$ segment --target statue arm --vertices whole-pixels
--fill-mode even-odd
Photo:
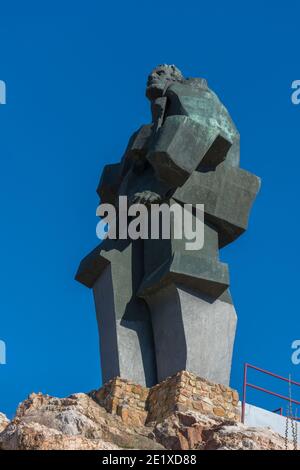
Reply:
[[[168,184],[158,179],[156,173],[146,157],[151,148],[153,136],[155,133],[156,122],[151,124],[142,126],[138,131],[134,133],[130,139],[121,163],[120,181],[118,194],[127,196],[130,204],[137,203],[149,204],[161,201],[165,199],[170,188]]]
[[[116,198],[119,193],[123,191],[131,177],[132,169],[142,165],[145,160],[148,147],[148,143],[151,136],[152,129],[152,125],[144,125],[135,132],[132,135],[129,140],[124,154],[120,162],[120,163],[105,165],[101,175],[99,184],[97,188],[97,192],[100,198],[102,203],[108,203],[115,204]]]
[[[168,90],[166,95],[167,101],[163,115],[162,125],[158,128],[150,150],[146,157],[155,170],[157,177],[171,186],[175,189],[182,186],[197,168],[206,171],[215,169],[225,158],[232,144],[227,134],[223,133],[219,125],[209,118],[214,116],[216,104],[216,100],[211,100],[206,97],[207,93],[202,97],[201,102],[207,100],[206,107],[199,106],[199,96],[188,89],[181,90],[179,85],[172,85]],[[202,116],[204,111],[207,116]]]

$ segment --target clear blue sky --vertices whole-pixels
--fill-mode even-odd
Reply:
[[[98,201],[95,190],[104,163],[118,161],[133,130],[150,119],[148,102],[144,97],[145,80],[149,71],[158,63],[175,63],[186,76],[204,76],[226,105],[240,130],[242,141],[241,166],[262,177],[262,189],[254,207],[248,232],[236,242],[222,252],[222,259],[229,263],[231,271],[231,289],[239,318],[232,373],[232,386],[241,390],[243,362],[247,361],[285,375],[290,372],[300,382],[300,367],[291,364],[291,341],[300,338],[299,311],[299,197],[300,189],[299,136],[300,106],[291,105],[291,81],[300,79],[299,60],[300,2],[250,2],[190,0],[185,2],[174,0],[145,2],[129,0],[125,2],[48,2],[8,2],[0,3],[0,79],[7,82],[7,105],[0,106],[1,206],[1,297],[0,338],[7,343],[7,365],[0,365],[0,410],[11,416],[19,402],[33,391],[61,396],[98,387],[101,383],[97,329],[91,292],[73,280],[79,260],[97,243],[95,210]],[[271,408],[281,404],[251,392],[249,401]],[[270,384],[262,378],[261,385]]]

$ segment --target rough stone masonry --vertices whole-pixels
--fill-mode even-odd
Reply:
[[[259,178],[239,167],[240,155],[240,139],[239,134],[226,109],[203,78],[185,78],[175,65],[160,65],[153,70],[148,78],[146,93],[151,105],[152,122],[142,126],[132,135],[120,163],[105,165],[97,191],[103,203],[111,203],[118,209],[118,196],[127,196],[129,204],[142,203],[149,206],[155,203],[204,204],[205,214],[204,247],[197,251],[187,251],[185,239],[179,240],[171,235],[170,239],[128,240],[107,238],[81,261],[76,277],[79,282],[93,289],[99,330],[103,384],[118,376],[149,388],[184,369],[213,382],[229,385],[231,364],[237,317],[229,289],[229,267],[219,259],[219,250],[233,241],[246,230],[250,211],[260,185]]]
[[[238,405],[239,397],[237,391],[221,384],[215,384],[185,371],[181,371],[149,389],[124,379],[117,377],[108,382],[99,390],[91,394],[94,399],[110,413],[120,416],[124,423],[134,426],[143,426],[154,422],[158,423],[177,412],[192,411],[215,417],[221,417],[228,420],[238,422],[240,421],[240,409]]]

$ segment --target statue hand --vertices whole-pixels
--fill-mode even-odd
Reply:
[[[162,199],[161,195],[158,194],[154,192],[147,190],[146,191],[140,192],[135,193],[129,200],[130,204],[141,204],[148,205],[156,203],[156,204],[160,203]]]

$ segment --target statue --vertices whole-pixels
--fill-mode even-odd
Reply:
[[[259,178],[239,168],[240,146],[239,134],[226,109],[204,79],[196,78],[185,79],[179,69],[172,65],[159,65],[148,77],[146,95],[151,104],[152,122],[143,126],[132,135],[120,163],[105,166],[97,190],[102,202],[113,203],[118,210],[118,196],[127,196],[129,203],[156,204],[177,202],[179,205],[204,203],[204,247],[196,252],[185,249],[185,239],[179,240],[174,237],[143,240],[105,239],[81,262],[75,279],[93,290],[99,329],[103,383],[117,375],[150,387],[179,371],[185,369],[209,380],[227,385],[229,381],[237,318],[229,290],[229,277],[228,266],[219,260],[219,249],[231,243],[246,230],[251,207],[260,186]]]

